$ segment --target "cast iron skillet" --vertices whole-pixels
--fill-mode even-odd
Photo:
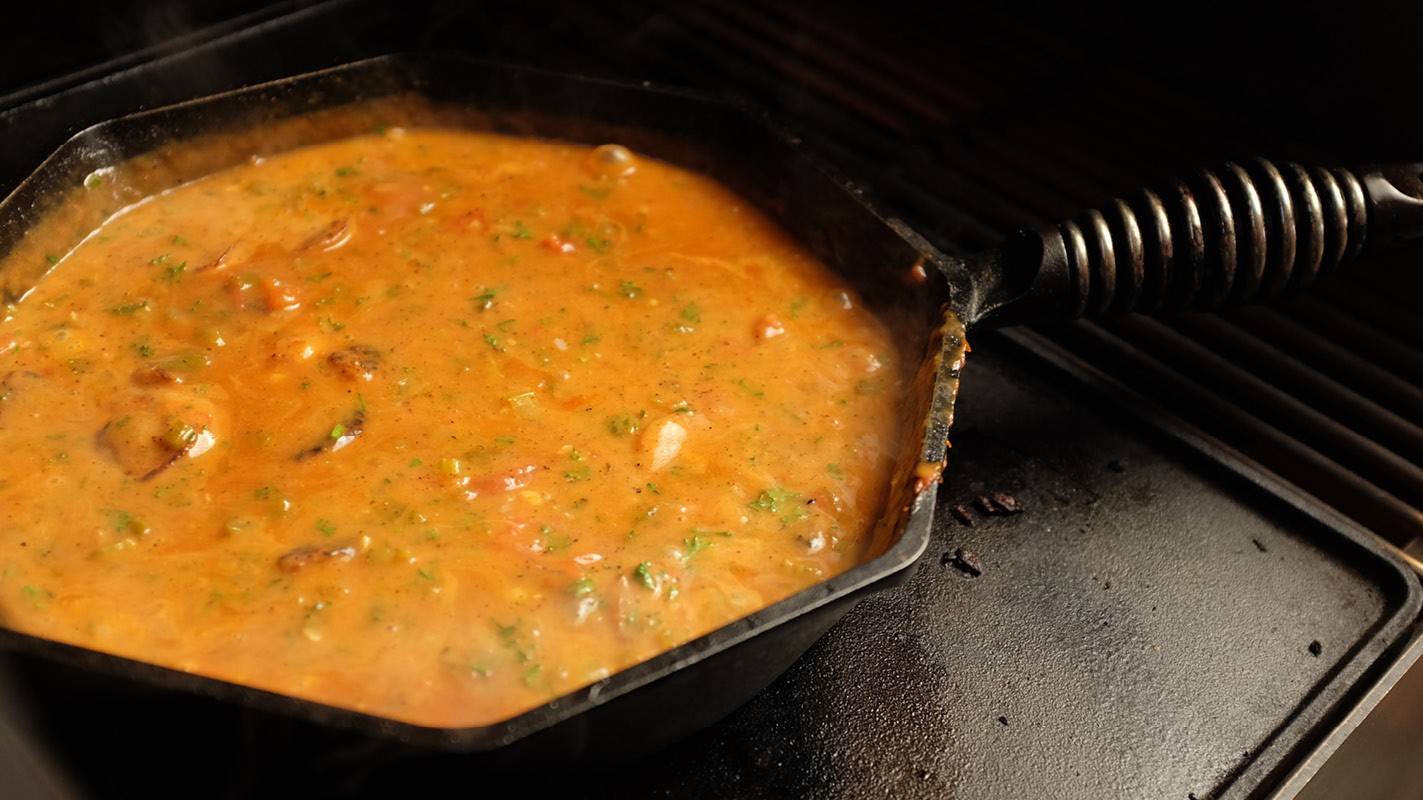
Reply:
[[[748,198],[854,283],[919,367],[903,404],[905,437],[871,561],[719,630],[505,722],[479,728],[426,728],[265,692],[1,630],[3,645],[112,675],[235,701],[415,752],[485,752],[487,761],[627,758],[668,744],[723,717],[768,684],[867,593],[903,582],[928,543],[938,481],[965,347],[965,325],[1001,325],[1115,312],[1213,308],[1299,290],[1370,248],[1423,231],[1423,185],[1415,166],[1352,172],[1256,162],[1208,173],[1042,230],[1020,233],[999,249],[962,260],[947,258],[902,224],[879,217],[856,192],[800,151],[797,142],[743,107],[677,92],[593,81],[438,56],[387,56],[126,117],[90,128],[63,145],[0,205],[0,252],[25,255],[26,235],[59,224],[74,239],[135,198],[248,158],[390,125],[461,125],[592,144],[611,142],[709,174]],[[39,256],[0,275],[7,302],[21,296],[46,268]],[[238,146],[224,150],[165,146],[216,134],[236,139]],[[101,192],[81,188],[95,171],[109,169]],[[51,212],[68,200],[72,209],[60,222]]]

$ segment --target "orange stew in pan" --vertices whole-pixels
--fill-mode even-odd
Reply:
[[[462,131],[392,129],[251,161],[130,205],[65,254],[0,323],[0,615],[15,630],[293,696],[429,726],[477,726],[503,720],[719,627],[862,562],[887,491],[903,372],[885,331],[848,286],[738,197],[708,179],[611,145],[592,148]]]

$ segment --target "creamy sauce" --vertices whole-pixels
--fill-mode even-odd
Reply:
[[[597,149],[457,131],[394,129],[253,161],[144,200],[117,214],[61,260],[0,323],[0,614],[14,630],[290,695],[428,726],[475,726],[500,721],[722,626],[862,562],[887,495],[903,374],[888,335],[847,285],[736,196],[701,176],[606,145]]]

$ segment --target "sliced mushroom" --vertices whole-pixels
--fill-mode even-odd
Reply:
[[[326,251],[338,248],[347,242],[352,234],[347,220],[339,219],[332,222],[305,241],[298,249],[304,250],[315,249]]]
[[[297,453],[294,459],[301,461],[326,452],[336,452],[347,446],[364,432],[365,412],[358,409],[354,414],[342,422],[335,425],[314,445]]]
[[[349,561],[357,555],[359,548],[355,543],[344,543],[339,545],[320,547],[308,545],[296,548],[284,554],[277,559],[277,567],[288,572],[296,572],[314,565],[336,561]]]
[[[98,433],[98,445],[111,454],[124,473],[140,481],[149,480],[186,456],[196,457],[208,451],[217,441],[219,408],[209,392],[201,388],[170,384],[121,396],[116,404],[119,411]]]
[[[355,345],[351,347],[333,352],[328,357],[328,361],[344,376],[353,380],[359,379],[368,381],[372,379],[380,364],[380,353],[376,348],[365,345]]]

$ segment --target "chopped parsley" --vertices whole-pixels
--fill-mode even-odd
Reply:
[[[147,299],[117,306],[109,309],[110,313],[123,316],[131,316],[141,311],[145,311],[149,309],[149,303]]]
[[[648,561],[643,561],[633,571],[634,578],[642,585],[649,590],[655,591],[657,587],[657,582],[652,573],[652,564]]]
[[[771,487],[762,491],[755,500],[747,505],[754,510],[778,514],[783,510],[787,510],[790,505],[801,497],[800,493],[777,487]]]

